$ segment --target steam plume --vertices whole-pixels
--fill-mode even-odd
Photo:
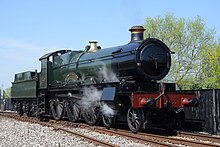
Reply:
[[[100,111],[103,112],[101,113],[107,116],[112,116],[114,113],[113,109],[108,106],[108,105],[104,103],[100,104],[100,99],[102,94],[102,90],[100,90],[93,86],[89,86],[91,87],[84,87],[83,90],[83,97],[81,101],[82,107],[83,110],[87,110],[92,107],[96,106],[100,107]],[[104,63],[101,63],[101,68],[99,68],[98,75],[99,81],[106,82],[119,82],[119,81],[116,75],[113,71],[109,70]],[[84,75],[83,78],[84,80]]]
[[[115,73],[106,67],[106,65],[102,63],[102,66],[99,70],[99,77],[100,81],[105,80],[102,82],[119,82],[119,81]]]
[[[91,107],[91,106],[98,105],[99,105],[98,103],[100,100],[102,92],[93,86],[89,86],[91,87],[87,87],[83,88],[83,97],[81,101],[81,102],[83,109],[87,109]]]
[[[101,113],[107,116],[113,116],[114,114],[114,110],[105,103],[103,102],[101,106],[100,104],[100,100],[102,92],[102,91],[97,89],[96,87],[92,86],[88,87],[87,87],[83,89],[83,97],[81,101],[83,111],[84,110],[89,110],[89,108],[94,107],[100,107],[100,109]]]
[[[114,112],[112,108],[110,108],[107,104],[103,103],[102,104],[100,111],[103,112],[101,113],[107,116],[113,116]]]

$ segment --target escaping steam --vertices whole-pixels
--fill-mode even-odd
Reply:
[[[95,107],[100,107],[100,109],[101,113],[107,116],[112,116],[114,113],[113,109],[109,107],[106,103],[102,102],[102,104],[100,104],[100,100],[102,93],[102,91],[97,89],[96,87],[92,86],[84,88],[83,89],[83,97],[81,101],[83,111],[84,110],[90,110],[90,108]]]
[[[98,103],[100,100],[102,92],[93,86],[89,86],[91,87],[84,87],[83,90],[83,97],[81,101],[81,102],[83,109],[87,109],[93,106],[97,106],[99,105]]]
[[[100,103],[101,96],[102,94],[102,90],[98,89],[94,86],[90,86],[88,87],[84,87],[82,92],[83,94],[82,101],[81,99],[82,109],[85,110],[90,110],[90,108],[95,107],[100,107],[100,109],[101,113],[107,116],[111,116],[114,114],[114,110],[105,103],[104,102]],[[104,63],[101,63],[100,62],[101,66],[98,70],[98,80],[101,82],[119,82],[119,81],[116,75],[113,71],[109,70]],[[84,75],[82,76],[82,80],[86,79]]]
[[[98,72],[99,76],[99,80],[105,82],[119,82],[119,81],[115,73],[106,67],[106,65],[102,63],[102,67],[100,68],[99,69],[99,74]]]
[[[102,113],[103,114],[106,116],[113,116],[114,112],[112,108],[110,108],[107,104],[103,102],[100,110]]]

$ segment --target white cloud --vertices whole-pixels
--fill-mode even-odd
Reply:
[[[47,47],[34,44],[20,40],[12,39],[8,39],[0,38],[0,64],[1,70],[0,79],[0,83],[4,83],[5,88],[9,87],[12,84],[10,84],[14,77],[14,74],[17,73],[25,71],[30,71],[30,70],[34,71],[36,69],[40,70],[40,62],[38,59],[45,54],[52,51],[59,50],[58,47]]]
[[[24,41],[13,39],[4,39],[0,38],[0,64],[1,70],[0,79],[0,83],[4,83],[5,88],[9,87],[12,84],[10,84],[14,77],[14,74],[20,72],[31,70],[40,69],[40,63],[38,59],[44,54],[45,54],[52,51],[50,50],[55,48],[52,48],[44,47],[30,43]]]

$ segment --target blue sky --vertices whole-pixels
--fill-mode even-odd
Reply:
[[[214,0],[210,1],[206,0],[184,0],[180,1],[174,0],[112,0],[108,1],[100,0],[91,0],[93,1],[83,0],[78,1],[70,0],[65,0],[61,1],[55,0],[0,0],[0,76],[0,85],[5,88],[9,87],[14,79],[14,74],[24,71],[34,70],[36,69],[40,72],[40,63],[38,59],[44,54],[61,48],[82,49],[87,45],[89,40],[98,40],[99,44],[103,48],[127,43],[130,39],[129,28],[134,25],[140,25],[144,23],[145,18],[150,17],[164,16],[166,13],[170,13],[177,17],[183,17],[192,19],[199,15],[204,21],[208,28],[215,28],[217,32],[217,36],[220,36],[220,21],[219,16],[220,0]]]

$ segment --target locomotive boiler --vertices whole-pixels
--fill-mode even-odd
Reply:
[[[184,114],[183,107],[199,105],[194,93],[185,93],[180,91],[176,91],[174,83],[162,83],[158,82],[168,74],[171,64],[171,52],[167,46],[161,41],[155,38],[144,38],[143,32],[146,30],[141,26],[134,26],[129,29],[131,33],[131,39],[129,43],[124,45],[103,49],[97,45],[97,41],[90,41],[90,44],[85,47],[85,50],[61,50],[46,54],[39,59],[41,62],[41,71],[19,73],[15,75],[15,80],[12,84],[12,94],[13,102],[20,116],[25,113],[29,116],[35,115],[40,118],[51,115],[58,120],[64,117],[68,117],[71,122],[76,122],[82,119],[91,125],[95,125],[102,120],[104,126],[108,128],[113,126],[116,123],[127,123],[132,132],[136,132],[151,125],[157,125],[180,126],[184,119]]]

